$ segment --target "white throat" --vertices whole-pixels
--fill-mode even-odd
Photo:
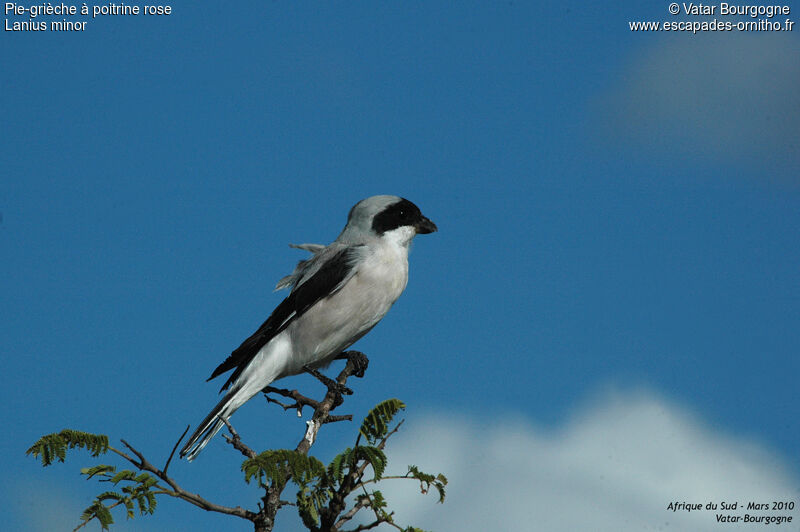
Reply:
[[[409,245],[416,234],[416,230],[412,227],[408,226],[402,226],[384,233],[381,238],[391,245],[408,249]]]

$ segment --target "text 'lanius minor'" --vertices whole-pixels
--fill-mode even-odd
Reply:
[[[410,243],[415,235],[432,233],[437,230],[436,225],[421,213],[415,204],[398,196],[380,195],[362,200],[350,210],[345,228],[334,242],[327,246],[308,244],[296,246],[311,252],[314,256],[299,263],[292,274],[280,280],[276,288],[291,287],[291,293],[276,308],[265,322],[215,369],[209,380],[229,370],[234,370],[222,388],[228,392],[200,424],[181,451],[181,456],[193,460],[224,424],[220,418],[227,420],[237,409],[276,379],[302,373],[304,367],[317,368],[325,366],[375,326],[384,316],[406,287],[408,276],[408,253]]]

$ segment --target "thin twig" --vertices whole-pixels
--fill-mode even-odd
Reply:
[[[231,515],[243,518],[254,522],[257,516],[254,512],[249,511],[238,506],[233,508],[220,505],[210,502],[199,495],[185,490],[178,485],[176,481],[154,466],[137,450],[124,440],[120,441],[139,459],[138,461],[124,452],[109,446],[109,449],[130,462],[138,469],[153,473],[169,485],[172,491],[167,493],[171,496],[182,499],[205,510]]]
[[[352,415],[349,414],[345,415],[330,415],[325,418],[321,423],[329,423],[343,421],[352,421]]]
[[[387,523],[394,526],[399,530],[403,530],[402,528],[389,521],[383,519],[379,519],[368,525],[360,525],[354,529],[346,532],[359,532],[365,530],[369,530],[378,526],[383,523]]]
[[[363,483],[361,479],[367,467],[371,465],[371,462],[366,461],[354,472],[350,474],[353,475],[353,480],[359,483]],[[392,431],[391,431],[378,443],[377,448],[383,450],[389,437],[393,435],[398,431],[400,426],[404,423],[405,419],[402,419]],[[360,439],[360,432],[357,440]],[[366,496],[366,490],[365,493]]]
[[[298,410],[302,410],[302,405],[296,402],[292,404],[287,404],[280,401],[271,397],[265,393],[265,398],[268,403],[276,404],[283,408],[284,411],[292,409]]]
[[[168,468],[173,457],[180,443],[187,433],[191,425],[187,425],[187,426],[183,433],[174,446],[167,460],[163,469],[163,473],[166,475]]]
[[[401,419],[399,423],[395,426],[393,430],[386,434],[386,435],[381,441],[378,445],[378,448],[382,450],[385,448],[386,443],[391,436],[398,432],[400,426],[404,423],[405,419]]]
[[[148,468],[152,468],[152,466],[140,452],[134,448],[125,440],[121,439],[120,441],[132,452],[140,459],[139,466],[143,468],[147,467]],[[161,472],[157,470],[160,475]]]
[[[370,503],[370,498],[365,496],[359,498],[351,509],[343,515],[341,517],[335,524],[333,528],[337,530],[342,527],[345,523],[349,521],[365,506]]]
[[[87,525],[94,519],[98,517],[96,515],[91,518],[87,520],[84,521],[72,530],[74,532]],[[108,510],[110,510],[123,503],[122,499],[118,501],[108,506]]]
[[[352,509],[332,527],[337,530],[347,522],[354,514],[368,504],[361,501],[371,501],[371,496],[366,492],[365,484],[378,481],[375,479],[364,481],[363,477],[367,467],[372,464],[365,460],[359,467],[349,472],[336,494],[329,507],[332,509],[334,504],[343,508],[344,498],[355,490],[359,488],[363,491],[363,496],[353,509]],[[370,529],[384,522],[394,526],[400,530],[403,530],[379,514],[378,510],[370,505],[377,520],[369,525],[360,525],[351,532]],[[389,438],[396,433],[405,420],[403,419],[378,443],[377,447],[382,450],[385,446]],[[361,437],[359,432],[355,446],[357,447]],[[385,479],[389,477],[381,477]]]
[[[236,449],[240,451],[244,456],[251,459],[256,457],[257,453],[247,445],[243,443],[239,435],[230,422],[221,416],[217,416],[219,420],[223,422],[230,433],[232,434],[232,438],[225,434],[222,435],[226,440],[229,443]]]
[[[264,393],[275,393],[292,399],[301,406],[308,406],[314,409],[319,408],[320,402],[302,395],[296,390],[290,390],[268,386],[261,390]],[[272,402],[276,402],[273,398]]]

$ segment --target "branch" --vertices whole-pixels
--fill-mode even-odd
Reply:
[[[344,352],[338,357],[347,358],[347,363],[336,378],[323,380],[328,389],[322,401],[316,406],[306,434],[298,444],[296,450],[302,453],[307,454],[322,424],[332,421],[331,417],[338,421],[342,419],[330,415],[331,411],[341,404],[342,398],[342,390],[346,388],[345,384],[349,377],[363,371],[367,364],[362,361],[367,359],[362,353],[355,351]]]
[[[307,423],[306,431],[296,447],[296,451],[307,455],[317,436],[319,429],[323,424],[352,419],[351,415],[333,416],[329,413],[342,403],[342,392],[348,389],[345,385],[348,378],[352,375],[363,372],[368,362],[364,354],[351,355],[358,352],[347,352],[339,356],[349,361],[334,380],[323,376],[317,372],[310,371],[327,387],[327,391],[322,401],[316,401],[301,394],[296,390],[289,390],[276,388],[268,386],[261,391],[265,393],[275,393],[295,400],[295,405],[285,405],[267,396],[267,401],[279,403],[285,410],[292,408],[300,409],[304,406],[312,407],[314,412],[311,418]],[[274,482],[265,488],[265,494],[262,498],[263,505],[258,514],[261,522],[273,524],[278,510],[282,506],[280,498],[281,493],[291,478],[291,474],[287,471],[282,482]]]
[[[371,462],[365,461],[354,470],[352,465],[350,470],[331,499],[325,511],[330,530],[338,530],[359,511],[366,506],[372,507],[376,520],[368,525],[361,525],[349,532],[354,532],[373,528],[384,522],[388,523],[398,529],[403,530],[388,519],[379,513],[377,508],[372,505],[372,497],[366,492],[365,484],[372,482],[378,482],[377,478],[364,482],[363,477]],[[334,524],[333,520],[337,517],[346,506],[345,498],[359,488],[363,491],[363,496],[359,498],[356,504]],[[383,450],[389,438],[397,432],[405,420],[403,419],[378,442],[377,448]],[[360,432],[356,440],[355,447],[358,447],[361,436]],[[380,477],[384,479],[388,477]]]
[[[354,529],[346,532],[359,532],[365,530],[369,530],[378,526],[383,523],[387,523],[393,526],[399,530],[403,530],[402,528],[395,524],[389,521],[383,520],[377,520],[367,525],[360,525]]]
[[[220,505],[213,503],[194,493],[189,492],[180,487],[177,482],[167,475],[164,471],[160,470],[151,464],[142,454],[122,438],[121,441],[138,459],[138,461],[124,452],[109,446],[109,450],[114,452],[134,465],[137,469],[150,472],[154,474],[170,486],[172,491],[164,490],[166,494],[186,501],[205,510],[236,516],[247,520],[254,521],[256,517],[255,513],[244,509],[238,506],[233,508]]]
[[[87,525],[93,520],[97,518],[97,516],[94,516],[84,521],[74,528],[72,532],[75,532],[80,529]],[[124,503],[123,502],[122,500],[118,500],[118,501],[108,506],[107,509],[110,510]]]
[[[175,444],[167,460],[163,469],[163,473],[166,475],[168,468],[173,457],[180,443],[187,433],[190,427],[188,424],[186,428],[181,436]]]
[[[268,532],[273,529],[277,512],[281,507],[294,504],[280,498],[281,493],[292,478],[289,468],[267,485],[257,512],[248,510],[239,506],[231,507],[216,504],[195,493],[183,489],[167,472],[175,453],[188,431],[188,425],[173,447],[162,469],[158,468],[139,451],[124,439],[120,440],[124,447],[119,449],[107,445],[105,440],[103,451],[109,450],[134,466],[137,470],[153,474],[159,480],[148,485],[155,489],[149,492],[154,495],[168,495],[185,501],[204,510],[235,516],[253,522],[256,532]],[[297,445],[295,451],[307,455],[322,425],[342,421],[352,421],[352,415],[334,415],[330,413],[343,402],[342,394],[352,394],[345,384],[350,376],[362,376],[368,364],[367,358],[359,352],[349,351],[336,358],[347,358],[347,363],[335,379],[331,379],[308,367],[309,373],[313,374],[326,386],[327,390],[322,400],[315,400],[301,394],[296,390],[287,390],[269,386],[262,389],[268,401],[281,405],[285,410],[296,408],[299,414],[304,406],[312,407],[314,411],[304,435]],[[220,417],[231,435],[224,434],[225,440],[248,459],[258,458],[258,454],[244,442],[229,421]],[[334,531],[347,522],[362,508],[371,504],[369,496],[359,500],[356,507],[345,513],[334,528],[330,520],[325,530]],[[345,508],[344,497],[351,493],[356,482],[349,482],[349,491],[342,490],[341,503],[331,515],[331,521]],[[294,400],[294,404],[286,405],[269,397],[267,393],[274,393]],[[379,525],[380,521],[367,525],[361,525],[355,530],[367,530]],[[105,508],[110,509],[122,504],[117,502]],[[357,473],[362,476],[365,466]],[[87,524],[83,522],[78,528]]]
[[[323,422],[323,424],[328,423],[330,423],[342,421],[352,421],[352,415],[348,414],[349,415],[329,415]]]
[[[388,433],[386,435],[380,442],[377,447],[382,450],[385,448],[386,443],[391,436],[398,432],[400,426],[404,423],[405,419],[401,419],[395,427]]]
[[[223,436],[227,442],[231,444],[236,449],[240,451],[246,458],[255,458],[257,454],[250,447],[243,443],[239,435],[229,421],[221,416],[217,416],[225,425],[229,432],[231,433],[232,437],[224,433]]]
[[[308,406],[314,409],[318,408],[320,403],[299,393],[297,390],[292,390],[277,388],[270,386],[268,386],[261,390],[268,402],[276,403],[286,410],[295,408],[300,412],[304,406]],[[294,400],[296,404],[287,405],[268,396],[267,393],[275,393]]]
[[[356,514],[359,511],[369,503],[369,497],[360,497],[351,509],[340,518],[335,524],[333,528],[337,530],[343,526],[347,522],[351,520]]]
[[[368,466],[371,465],[368,461],[365,461],[356,471],[351,473],[354,482],[362,485],[366,483],[361,480]],[[399,428],[404,422],[404,419],[399,422],[395,428],[388,433],[386,435],[379,443],[376,448],[383,450],[385,447],[386,443],[391,436],[398,432]],[[388,478],[386,477],[380,477],[383,478]],[[360,433],[359,436],[360,439]],[[365,493],[366,496],[366,490]]]

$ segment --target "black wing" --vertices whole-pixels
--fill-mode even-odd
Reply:
[[[266,321],[219,365],[207,380],[210,380],[231,369],[236,368],[220,390],[225,390],[241,373],[262,347],[318,301],[336,292],[352,272],[355,255],[359,248],[347,247],[333,256],[311,277],[292,291],[275,309]]]

